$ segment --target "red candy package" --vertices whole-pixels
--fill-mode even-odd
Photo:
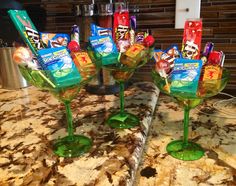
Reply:
[[[192,59],[199,59],[200,55],[201,44],[202,32],[202,20],[200,19],[190,19],[185,22],[185,24],[183,37],[182,46],[182,54],[183,58]]]
[[[128,10],[119,10],[114,13],[114,17],[113,32],[113,38],[115,42],[117,45],[118,50],[120,50],[120,48],[125,48],[121,46],[118,46],[122,44],[123,43],[118,41],[124,40],[128,41],[130,40],[129,29],[129,14]]]

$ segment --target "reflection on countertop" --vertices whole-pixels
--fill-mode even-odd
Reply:
[[[125,107],[128,111],[137,115],[141,120],[141,125],[132,129],[121,130],[113,129],[103,123],[109,114],[119,109],[119,95],[113,95],[99,96],[89,94],[82,90],[78,97],[72,101],[72,106],[73,120],[76,134],[83,134],[92,138],[93,142],[93,146],[90,152],[78,158],[61,158],[54,155],[51,149],[53,141],[59,137],[66,135],[66,122],[64,106],[48,93],[40,90],[34,87],[31,87],[16,91],[12,91],[0,89],[0,134],[1,138],[0,143],[0,185],[88,185],[114,186],[125,185],[133,185],[134,178],[140,159],[159,93],[159,91],[152,83],[146,82],[134,84],[125,91]]]
[[[182,161],[173,158],[166,153],[166,146],[171,140],[180,139],[183,135],[183,127],[182,123],[183,117],[183,111],[174,100],[174,99],[164,95],[160,95],[154,116],[148,139],[138,171],[135,185],[142,186],[208,186],[212,185],[225,186],[236,186],[236,114],[231,114],[236,112],[236,102],[231,102],[231,105],[222,104],[222,99],[215,98],[209,99],[190,112],[189,139],[201,145],[205,151],[204,157],[199,160],[193,161]],[[207,115],[203,113],[209,113]]]

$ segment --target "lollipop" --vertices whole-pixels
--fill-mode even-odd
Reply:
[[[170,89],[169,84],[167,79],[168,75],[168,74],[170,71],[171,70],[169,62],[165,60],[160,60],[156,62],[155,70],[160,74],[160,76],[164,78],[165,80],[166,85],[166,89],[169,93],[170,91]]]
[[[38,69],[39,67],[35,60],[33,60],[33,55],[31,51],[27,48],[23,47],[20,47],[16,49],[13,54],[13,59],[16,64],[26,66],[32,69]]]

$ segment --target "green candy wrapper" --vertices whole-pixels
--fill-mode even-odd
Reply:
[[[39,33],[25,10],[9,10],[8,13],[14,24],[16,28],[19,32],[25,43],[29,46],[33,53],[37,56],[37,51],[43,48],[45,48],[42,43]]]

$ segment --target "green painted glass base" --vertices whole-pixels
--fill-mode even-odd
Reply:
[[[140,121],[138,117],[130,113],[125,112],[121,114],[120,112],[118,113],[117,113],[110,115],[106,122],[107,124],[113,128],[118,128],[123,129],[132,128],[138,126],[140,123]]]
[[[67,136],[58,140],[53,146],[53,150],[55,154],[61,157],[77,157],[87,152],[88,152],[92,145],[92,140],[87,137],[80,135],[75,135],[71,136]]]
[[[201,158],[204,154],[204,151],[201,146],[195,143],[191,142],[189,142],[186,144],[181,140],[176,140],[171,142],[167,145],[166,149],[168,153],[168,154],[177,159],[187,161],[197,160]]]

